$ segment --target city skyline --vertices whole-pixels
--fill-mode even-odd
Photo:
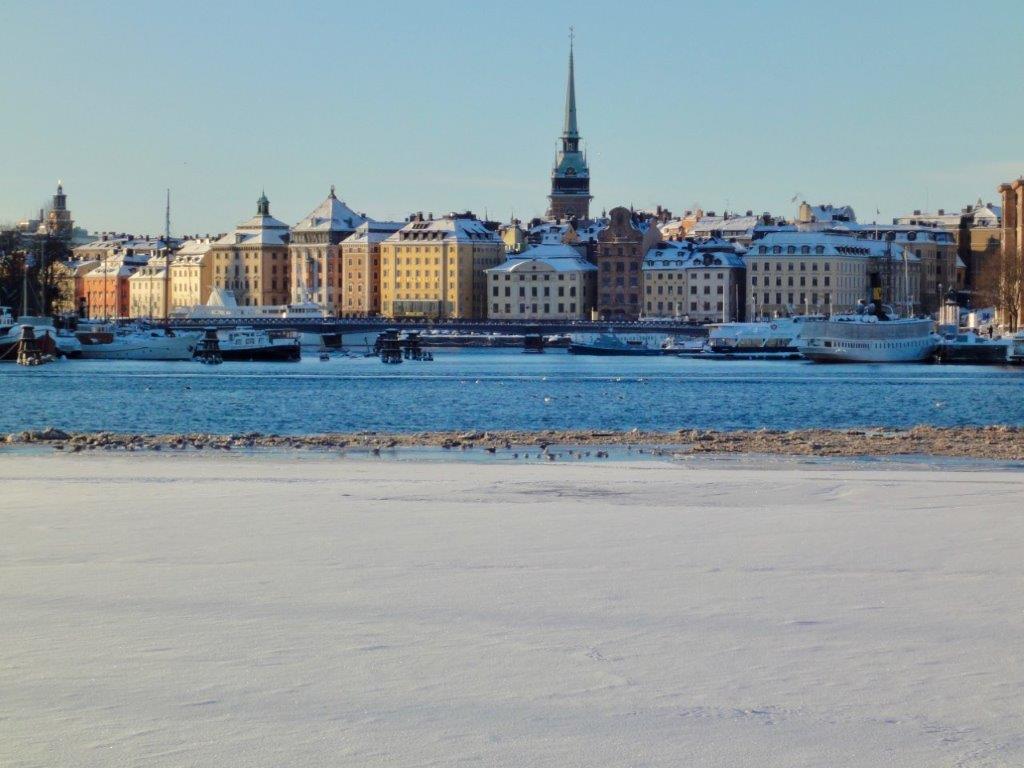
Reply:
[[[484,9],[451,2],[422,20],[401,3],[381,9],[348,9],[316,25],[332,7],[312,2],[291,14],[263,3],[205,9],[186,2],[183,13],[126,6],[108,19],[88,4],[54,15],[27,3],[0,12],[8,26],[37,30],[17,37],[3,54],[20,77],[1,86],[9,102],[24,105],[0,130],[10,172],[0,195],[0,221],[34,215],[62,178],[78,223],[93,231],[111,229],[156,233],[162,229],[165,188],[173,189],[175,232],[223,232],[250,215],[264,188],[278,218],[295,223],[319,202],[332,183],[351,208],[379,219],[402,218],[413,211],[471,210],[498,220],[543,215],[562,118],[569,26],[576,26],[576,75],[580,125],[591,168],[594,213],[617,205],[666,206],[678,213],[697,203],[706,209],[794,214],[793,198],[852,204],[862,221],[884,220],[915,209],[958,208],[980,197],[997,203],[997,184],[1024,169],[1024,152],[998,141],[998,122],[980,119],[1000,105],[1000,121],[1024,117],[998,78],[1024,63],[1010,44],[1022,29],[1019,21],[991,24],[1010,3],[990,3],[983,18],[965,8],[925,17],[916,1],[895,10],[869,1],[843,19],[823,19],[806,3],[788,0],[769,10],[750,7],[738,18],[710,10],[654,4],[632,18],[637,36],[623,48],[615,16],[591,12],[583,22],[571,6],[547,10],[528,2],[515,19],[496,19]],[[158,31],[169,41],[167,53],[152,51]],[[414,76],[427,65],[436,74],[427,82]],[[293,46],[301,30],[309,45]],[[66,99],[43,98],[56,88]],[[282,55],[269,45],[280,36]],[[828,55],[828,65],[807,62]]]

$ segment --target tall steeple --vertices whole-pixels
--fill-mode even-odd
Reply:
[[[257,216],[270,216],[269,201],[264,192],[262,192],[257,204]]]
[[[575,83],[574,50],[574,32],[570,27],[570,45],[563,128],[560,151],[556,155],[552,176],[552,184],[547,215],[551,218],[571,218],[586,219],[589,215],[589,205],[591,198],[589,184],[589,169],[584,155],[580,150],[580,137],[578,128]]]
[[[568,75],[563,132],[563,139],[579,137],[577,121],[575,88],[574,75],[574,35],[572,31],[570,33],[570,46]]]

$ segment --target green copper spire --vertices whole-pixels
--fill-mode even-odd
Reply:
[[[578,130],[576,108],[575,86],[574,81],[574,51],[573,53],[574,34],[572,28],[570,30],[570,44],[569,65],[565,109],[563,137],[579,138]]]

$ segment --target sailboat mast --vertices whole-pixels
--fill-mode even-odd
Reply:
[[[168,188],[166,192],[165,222],[164,245],[164,302],[164,319],[165,327],[169,322],[170,286],[170,189]]]

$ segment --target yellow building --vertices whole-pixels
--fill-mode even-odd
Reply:
[[[402,228],[404,224],[400,222],[385,222],[367,221],[359,226],[354,233],[340,243],[343,281],[339,312],[344,317],[356,317],[375,316],[380,314],[380,246],[382,241]]]
[[[171,291],[165,256],[154,256],[127,279],[129,307],[128,316],[134,319],[164,319]]]
[[[258,202],[257,215],[240,225],[232,232],[216,240],[210,248],[210,259],[213,265],[212,286],[230,292],[239,306],[285,305],[289,299],[290,266],[288,249],[289,229],[287,224],[271,216],[269,200],[263,194]]]
[[[186,309],[207,303],[212,289],[213,265],[210,253],[213,240],[208,237],[187,240],[174,256],[170,267],[171,299],[172,311]]]
[[[485,317],[487,313],[486,276],[484,270],[504,262],[505,248],[498,236],[470,213],[449,215],[438,219],[426,218],[421,214],[414,215],[405,226],[382,242],[380,250],[381,314],[391,318],[411,317],[464,319]]]

